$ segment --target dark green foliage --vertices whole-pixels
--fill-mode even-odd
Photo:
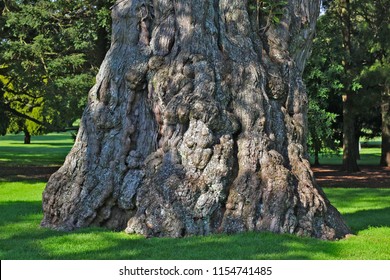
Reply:
[[[349,1],[333,0],[335,1],[323,1],[323,7],[326,11],[318,21],[317,36],[314,42],[312,55],[305,72],[305,79],[310,99],[309,119],[311,144],[320,150],[325,147],[334,147],[334,143],[341,142],[343,117],[342,96],[348,96],[352,105],[347,112],[354,119],[355,133],[354,138],[365,137],[375,137],[381,133],[381,95],[385,90],[386,81],[389,76],[389,66],[388,53],[390,41],[390,23],[388,11],[390,7],[390,1],[363,1],[359,0]],[[316,143],[316,139],[320,139],[320,144]],[[328,126],[331,121],[333,125]]]
[[[5,135],[9,124],[9,117],[5,109],[4,95],[5,93],[3,89],[3,84],[0,80],[0,135]]]
[[[338,60],[342,51],[339,37],[330,37],[334,30],[326,15],[320,17],[317,24],[317,36],[314,41],[312,54],[305,69],[304,77],[309,97],[309,109],[308,113],[309,131],[309,135],[308,142],[310,150],[316,157],[315,163],[319,165],[318,158],[318,154],[328,149],[336,151],[341,140],[341,127],[338,126],[338,121],[341,114],[342,108],[340,100],[341,98],[341,92],[344,87],[340,77],[344,72]]]
[[[260,22],[262,32],[266,32],[272,24],[279,24],[281,20],[284,13],[283,9],[285,8],[289,1],[285,1],[279,0],[280,1],[264,0],[252,0],[248,1],[249,9],[256,12],[259,19],[259,24]]]
[[[2,96],[0,96],[0,105],[9,118],[1,118],[0,122],[3,133],[6,127],[9,132],[27,131],[31,134],[38,134],[49,131],[62,129],[71,125],[75,119],[79,118],[85,103],[88,90],[93,84],[99,66],[109,46],[109,28],[110,22],[109,7],[113,1],[70,1],[60,0],[56,1],[42,0],[35,1],[9,1],[12,5],[2,5],[0,13],[1,29],[0,57]]]

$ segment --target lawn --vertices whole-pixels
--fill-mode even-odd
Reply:
[[[63,162],[65,157],[74,143],[70,133],[51,133],[51,134],[39,136],[33,136],[31,144],[27,145],[23,143],[24,134],[0,136],[0,167],[3,166],[54,166],[61,165]]]
[[[381,153],[381,137],[375,137],[377,138],[369,139],[361,138],[360,141],[361,146],[360,153],[360,158],[358,161],[358,165],[377,165],[380,163]],[[341,165],[343,161],[342,155],[343,151],[341,147],[337,152],[331,151],[320,154],[320,164],[325,165]],[[309,157],[312,164],[314,161],[314,157],[313,156]]]
[[[217,235],[177,239],[165,238],[155,238],[147,239],[141,236],[115,232],[99,228],[91,228],[70,232],[59,232],[39,227],[42,216],[41,203],[41,194],[45,186],[45,181],[30,180],[18,181],[0,181],[0,259],[193,259],[335,259],[390,259],[390,189],[334,188],[325,189],[329,199],[341,212],[355,235],[343,240],[331,242],[308,238],[300,238],[295,236],[253,232],[234,235]],[[55,165],[63,159],[73,140],[66,135],[53,135],[54,145],[44,137],[31,147],[35,149],[41,148],[40,155],[31,163]],[[11,139],[0,138],[0,158],[4,159],[2,151],[13,148],[11,160],[0,162],[0,169],[3,164],[11,165],[30,164],[25,154],[28,149]]]
[[[381,148],[379,147],[365,146],[367,147],[362,148],[360,152],[360,158],[358,161],[358,165],[379,165],[380,161],[381,153]],[[342,150],[341,150],[337,153],[322,154],[320,158],[320,164],[325,165],[341,165],[343,161],[342,156]],[[310,159],[311,163],[313,163],[315,158],[311,157]]]

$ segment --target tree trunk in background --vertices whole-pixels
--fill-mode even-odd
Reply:
[[[96,57],[97,65],[100,65],[103,61],[108,50],[109,46],[109,35],[105,28],[101,26],[100,25],[97,31],[97,41],[95,53]],[[96,2],[97,10],[100,10],[108,5],[105,0],[97,0]]]
[[[382,120],[382,145],[381,160],[380,164],[383,166],[390,166],[390,88],[388,87],[387,86],[385,93],[382,94],[382,102],[381,106]]]
[[[350,172],[355,172],[359,171],[357,163],[355,128],[355,117],[353,97],[355,96],[353,92],[348,92],[342,96],[343,108],[343,170]],[[341,31],[343,38],[343,46],[345,50],[343,61],[344,70],[346,74],[346,77],[350,76],[350,72],[352,71],[351,59],[353,56],[352,37],[353,29],[353,25],[351,21],[351,5],[350,0],[340,0],[337,7],[339,16],[342,23],[342,27]],[[344,87],[346,91],[350,91],[351,81],[346,81],[346,86]]]
[[[355,119],[353,111],[353,103],[351,94],[346,94],[348,95],[343,95],[343,170],[349,172],[356,172],[360,170],[357,164],[357,149],[355,133]]]
[[[360,160],[361,159],[360,154],[361,147],[360,144],[360,137],[361,133],[360,128],[357,128],[355,124],[355,141],[354,139],[355,150],[356,160]]]
[[[24,131],[24,144],[31,144],[31,135],[29,131],[27,131],[29,130],[25,128]]]
[[[321,150],[321,143],[320,139],[316,138],[318,137],[313,137],[313,141],[314,145],[313,143],[314,151],[314,164],[312,165],[316,166],[320,166],[319,158],[319,154]]]
[[[341,238],[349,231],[342,218],[315,183],[306,155],[306,116],[307,98],[301,76],[309,51],[319,10],[319,1],[292,0],[283,8],[284,14],[280,24],[271,27],[263,34],[266,18],[249,8],[252,3],[240,0],[171,1],[159,0],[119,0],[113,10],[113,31],[112,44],[98,75],[96,84],[89,93],[89,103],[84,113],[76,142],[62,167],[51,177],[43,194],[44,226],[64,230],[96,225],[152,236],[165,236],[178,237],[222,232],[231,233],[251,230],[290,233],[327,239]]]
[[[354,127],[355,135],[354,133],[355,141],[354,139],[355,151],[356,159],[358,162],[361,158],[360,152],[361,150],[361,145],[360,141],[362,133],[362,126],[363,125],[359,124],[359,117],[356,113],[356,109],[358,106],[354,104],[352,109],[354,113]],[[356,94],[355,97],[356,99]]]

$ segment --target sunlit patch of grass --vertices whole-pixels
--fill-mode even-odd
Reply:
[[[381,148],[368,146],[367,147],[363,147],[360,151],[360,159],[357,161],[358,165],[364,166],[365,165],[379,165],[380,161],[381,153]],[[342,150],[339,150],[338,153],[334,152],[324,154],[320,155],[320,159],[319,160],[321,165],[341,165],[343,161],[342,156]],[[311,157],[310,159],[311,163],[313,163],[315,158]]]
[[[6,202],[19,201],[22,199],[23,202],[27,202],[34,201],[32,202],[40,201],[41,197],[38,194],[42,193],[45,186],[45,182],[40,182],[32,181],[26,180],[28,181],[8,182],[0,182],[0,202]]]
[[[23,134],[12,135],[0,136],[0,165],[7,166],[53,166],[62,164],[65,158],[73,144],[73,141],[70,133],[51,133],[51,134],[40,136],[34,136],[32,139],[32,143],[27,145],[23,143]]]

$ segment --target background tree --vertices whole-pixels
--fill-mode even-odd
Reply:
[[[314,156],[314,165],[319,165],[319,154],[324,151],[328,150],[335,152],[339,149],[339,145],[342,141],[342,110],[342,105],[340,101],[341,92],[344,87],[340,79],[343,73],[342,67],[339,63],[340,55],[343,51],[340,47],[339,37],[334,36],[334,27],[330,25],[333,23],[328,19],[327,15],[322,15],[317,22],[317,30],[313,45],[313,50],[304,73],[304,78],[308,93],[309,101],[308,117],[309,147],[310,151]]]
[[[360,61],[362,69],[356,78],[361,86],[361,92],[363,97],[359,100],[364,103],[363,109],[359,117],[361,123],[367,127],[375,134],[380,130],[380,120],[382,120],[382,151],[381,164],[387,165],[385,158],[389,152],[389,138],[388,129],[389,125],[388,120],[385,116],[388,116],[389,110],[386,99],[386,86],[389,74],[389,69],[388,52],[390,45],[390,17],[387,11],[390,9],[390,1],[385,0],[371,2],[361,1],[355,5],[356,15],[357,34],[354,36],[360,38],[359,43],[364,51],[363,59]]]
[[[215,0],[198,1],[129,0],[117,2],[113,9],[113,30],[112,43],[98,74],[96,83],[90,92],[88,106],[84,112],[76,142],[62,167],[51,177],[43,194],[44,226],[66,230],[93,225],[104,226],[152,236],[182,236],[220,232],[230,233],[251,230],[291,233],[327,239],[341,238],[350,231],[339,214],[315,183],[308,163],[306,149],[306,118],[307,98],[302,80],[302,74],[311,45],[319,9],[319,1],[294,0],[277,2],[281,14],[270,24],[272,13],[264,13],[264,5],[275,5],[269,1]]]
[[[387,1],[372,2],[356,1],[327,1],[326,12],[319,21],[319,30],[314,46],[313,55],[307,70],[306,78],[312,102],[316,102],[325,96],[322,92],[327,91],[328,97],[327,107],[321,107],[328,112],[337,114],[339,123],[343,123],[343,147],[344,169],[350,171],[357,171],[357,161],[359,157],[359,140],[361,136],[370,137],[378,136],[380,129],[380,98],[385,83],[382,77],[386,76],[373,69],[378,69],[378,65],[385,65],[383,58],[384,48],[380,47],[381,51],[377,47],[388,44],[388,36],[383,36],[389,30],[383,10]],[[340,102],[342,96],[343,106],[341,111]],[[338,129],[333,125],[333,130],[336,134]],[[370,77],[371,70],[377,73]]]
[[[361,33],[365,40],[368,52],[368,58],[363,70],[361,76],[365,83],[366,87],[376,98],[377,102],[377,108],[381,109],[376,111],[381,113],[381,118],[382,124],[381,128],[382,140],[382,146],[381,165],[390,166],[390,121],[389,117],[390,113],[389,85],[390,65],[389,55],[390,45],[390,16],[388,12],[390,8],[390,0],[380,0],[382,1],[363,2],[363,5],[359,6],[357,10],[358,16],[362,18]]]
[[[4,82],[1,78],[0,83],[0,135],[4,135],[6,133],[8,125],[9,125],[9,117],[5,109],[5,102],[4,93],[5,95],[4,88]],[[5,1],[1,1],[0,4],[0,12],[1,10],[0,19],[0,34],[4,34],[5,18],[4,20],[3,13],[6,9],[6,5]],[[0,62],[0,71],[2,71],[3,67]],[[0,51],[2,51],[1,47]]]
[[[3,6],[2,13],[3,29],[0,47],[1,51],[0,59],[3,97],[3,109],[8,118],[2,121],[3,127],[7,127],[9,132],[15,132],[24,131],[28,143],[31,134],[37,134],[69,127],[80,116],[86,100],[84,96],[88,88],[93,84],[96,71],[102,60],[102,55],[108,48],[108,8],[111,1],[99,1],[94,4],[87,1],[56,1],[41,0],[37,1],[23,1],[13,2],[12,7]]]

